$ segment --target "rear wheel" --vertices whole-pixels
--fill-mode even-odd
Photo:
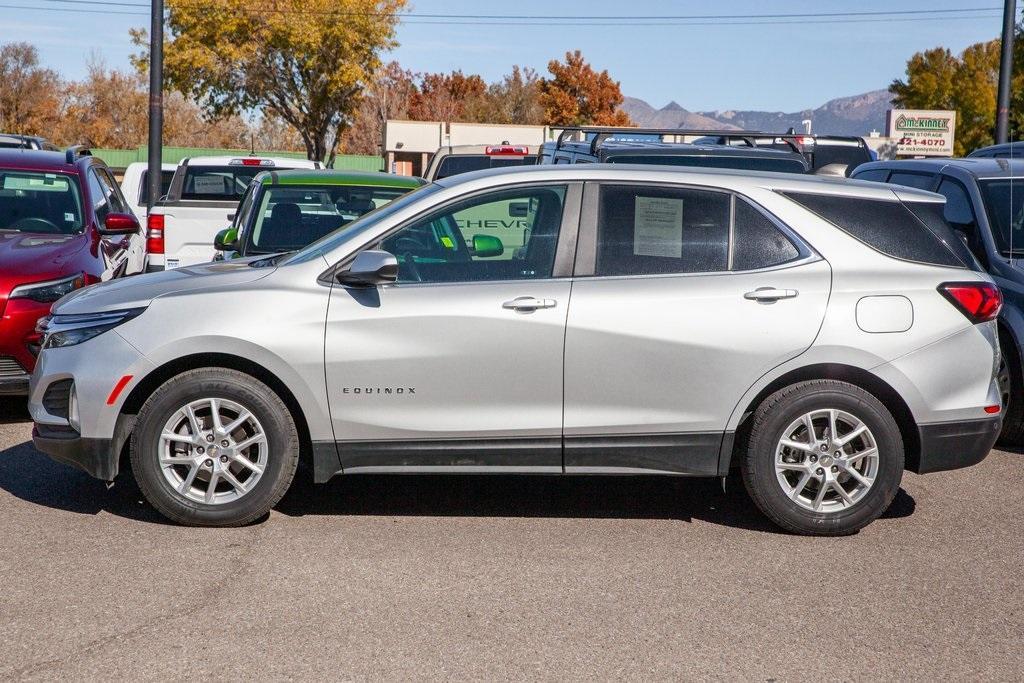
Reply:
[[[998,443],[1002,445],[1021,445],[1024,441],[1024,378],[1021,371],[1021,365],[1013,339],[1006,332],[1001,332],[999,336],[1001,354],[997,376],[997,380],[1003,411],[1003,423]]]
[[[294,423],[283,401],[267,386],[245,373],[219,368],[203,368],[177,375],[155,391],[142,407],[132,439],[131,453],[133,473],[144,496],[159,511],[174,522],[199,526],[233,526],[247,524],[266,514],[283,497],[294,475],[298,461],[299,441]]]
[[[741,465],[746,488],[759,508],[778,525],[795,533],[811,535],[840,535],[852,533],[874,520],[888,508],[900,484],[904,462],[902,436],[891,414],[874,396],[854,385],[832,380],[815,380],[792,385],[768,397],[754,412],[747,452]]]

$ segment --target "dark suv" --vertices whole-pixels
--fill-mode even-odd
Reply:
[[[819,136],[791,133],[768,133],[752,131],[724,131],[679,129],[623,128],[584,126],[563,129],[556,141],[545,143],[540,153],[541,163],[630,163],[741,169],[746,170],[804,173],[812,172],[845,175],[847,169],[872,160],[872,156],[863,139],[854,137]]]
[[[144,259],[144,238],[138,221],[128,207],[108,167],[85,150],[73,148],[65,153],[24,149],[0,149],[0,394],[25,394],[39,348],[38,319],[48,314],[52,303],[73,289],[139,271]]]
[[[1024,443],[1024,306],[1024,200],[1024,159],[987,158],[979,157],[959,159],[942,158],[875,162],[858,166],[851,175],[856,179],[884,182],[933,191],[945,196],[944,218],[967,245],[981,265],[993,278],[1002,291],[1004,303],[999,319],[999,334],[1002,356],[999,379],[1005,411],[1001,440],[1009,444]]]

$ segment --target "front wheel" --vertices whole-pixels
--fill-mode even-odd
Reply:
[[[247,374],[223,368],[203,368],[183,373],[167,381],[143,404],[132,439],[131,456],[134,475],[144,496],[161,514],[178,523],[196,526],[235,526],[247,524],[265,515],[287,491],[297,468],[300,444],[294,423],[285,404],[269,387]]]
[[[769,396],[754,413],[747,451],[741,465],[745,486],[758,507],[779,526],[795,533],[809,535],[843,535],[855,532],[881,515],[890,505],[899,487],[904,465],[904,452],[901,434],[892,416],[882,403],[869,393],[851,384],[833,380],[814,380],[789,386]]]

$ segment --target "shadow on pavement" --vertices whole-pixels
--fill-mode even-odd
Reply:
[[[591,476],[587,477],[476,475],[358,475],[338,478],[318,487],[299,476],[277,509],[288,516],[325,515],[436,516],[490,517],[700,520],[718,525],[774,533],[783,533],[760,514],[746,493],[738,476],[729,477],[725,493],[716,479],[633,476]],[[56,463],[34,449],[30,441],[0,451],[0,489],[28,503],[80,514],[108,513],[139,521],[167,523],[144,501],[129,472],[122,472],[115,487],[108,490],[104,483],[66,465]],[[906,517],[914,513],[915,501],[901,488],[884,518]]]

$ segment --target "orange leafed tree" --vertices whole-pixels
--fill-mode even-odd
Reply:
[[[567,52],[564,63],[557,60],[550,61],[547,67],[553,78],[542,80],[540,84],[540,103],[544,111],[545,123],[552,126],[583,125],[634,126],[626,113],[619,108],[624,99],[618,82],[612,79],[607,70],[596,72],[584,59],[580,51]]]

